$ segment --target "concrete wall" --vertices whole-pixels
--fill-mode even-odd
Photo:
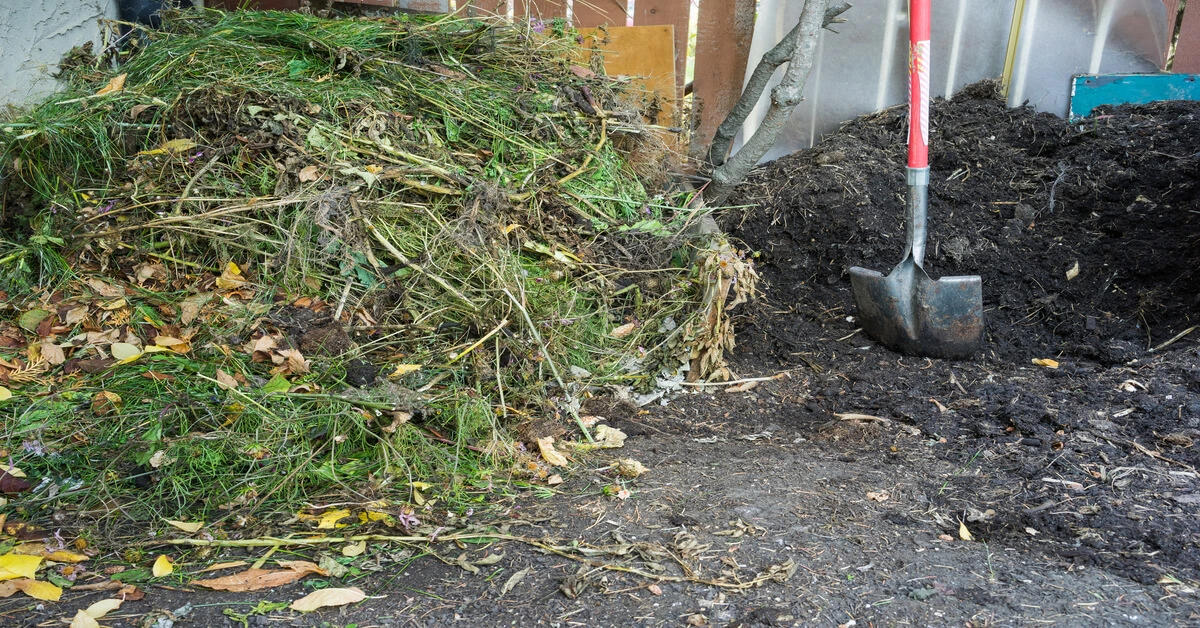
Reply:
[[[62,56],[73,47],[98,38],[100,33],[98,19],[117,17],[116,0],[0,0],[0,4],[6,5],[0,18],[0,72],[0,105],[9,104],[21,105],[39,101],[57,89],[57,81],[52,77]]]

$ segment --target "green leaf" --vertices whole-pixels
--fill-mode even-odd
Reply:
[[[109,576],[114,581],[125,583],[137,583],[149,581],[152,577],[150,570],[141,568],[123,571]]]
[[[267,395],[287,392],[291,385],[289,381],[280,374],[275,374],[262,388],[262,392]]]
[[[52,314],[48,311],[43,309],[35,309],[24,313],[19,317],[18,322],[19,326],[29,332],[35,332],[39,324]]]

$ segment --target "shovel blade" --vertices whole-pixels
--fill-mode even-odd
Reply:
[[[943,358],[964,358],[974,352],[983,340],[982,280],[979,276],[944,277],[935,281],[909,257],[886,276],[872,270],[856,267],[850,269],[852,287],[859,314],[859,325],[876,341],[904,354]]]

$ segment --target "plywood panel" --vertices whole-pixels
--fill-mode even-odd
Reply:
[[[475,17],[485,15],[499,15],[506,16],[507,12],[508,0],[473,0],[469,2],[468,11],[468,15]]]
[[[573,0],[572,11],[572,24],[578,28],[590,28],[602,26],[626,26],[627,6],[625,0]]]
[[[641,77],[647,92],[657,96],[660,109],[658,119],[650,122],[667,126],[676,126],[676,109],[677,87],[675,73],[674,28],[670,25],[652,26],[610,27],[603,31],[585,28],[579,30],[585,39],[584,47],[602,51],[605,72],[611,76],[624,75]]]
[[[753,33],[755,10],[755,0],[703,0],[699,6],[698,26],[693,83],[694,105],[693,110],[691,155],[703,154],[720,124],[736,102],[741,92]]]
[[[674,25],[675,70],[677,85],[681,93],[686,70],[687,47],[689,31],[689,14],[690,4],[689,0],[638,0],[634,5],[634,26]]]

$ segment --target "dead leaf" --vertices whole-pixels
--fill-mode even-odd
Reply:
[[[63,324],[69,327],[72,327],[85,319],[88,313],[88,306],[78,306],[69,309],[65,314],[63,320]]]
[[[238,388],[239,384],[236,379],[225,372],[221,369],[217,369],[216,372],[215,378],[219,387],[226,390],[234,390]]]
[[[241,269],[233,262],[228,262],[220,277],[216,281],[217,287],[226,290],[233,290],[241,287],[247,284],[247,280],[243,277]]]
[[[9,494],[17,494],[26,492],[32,489],[32,484],[23,478],[24,474],[19,470],[14,467],[0,468],[0,493]]]
[[[393,372],[388,375],[389,378],[395,379],[416,371],[420,369],[423,366],[420,364],[399,364]]]
[[[1042,359],[1033,359],[1032,362],[1035,365],[1044,367],[1052,369],[1057,369],[1060,363],[1055,360],[1051,359]]]
[[[116,286],[95,278],[86,279],[86,284],[94,290],[99,296],[110,299],[112,298],[123,297],[125,293],[123,288]]]
[[[247,592],[260,590],[293,583],[312,573],[323,575],[327,573],[312,563],[305,561],[294,561],[298,563],[302,562],[317,568],[305,570],[288,569],[282,570],[269,570],[252,568],[232,575],[213,579],[192,581],[193,585],[216,590],[221,590],[233,592]]]
[[[617,461],[614,465],[615,470],[623,477],[631,478],[635,478],[649,471],[642,463],[630,458],[625,458]]]
[[[187,522],[172,520],[167,520],[166,523],[189,534],[197,532],[204,526],[204,522],[200,521],[196,522]]]
[[[615,338],[622,339],[629,335],[638,328],[638,323],[634,322],[630,322],[622,325],[614,329],[610,332],[610,335]]]
[[[318,167],[314,165],[303,167],[299,172],[298,176],[300,183],[318,181],[321,177]]]
[[[11,581],[15,586],[30,597],[41,600],[56,602],[60,600],[62,593],[61,587],[49,582],[35,580],[26,578]]]
[[[107,615],[107,614],[120,608],[124,600],[114,598],[110,598],[95,602],[82,612],[94,619],[100,619]]]
[[[97,416],[104,416],[118,412],[123,402],[121,397],[117,394],[109,391],[101,391],[94,396],[91,405],[92,412]]]
[[[499,595],[502,596],[511,591],[523,578],[531,572],[531,567],[527,567],[515,573],[507,579],[502,588]]]
[[[317,522],[317,529],[332,529],[345,527],[349,524],[339,523],[338,522],[351,516],[351,511],[348,509],[328,509],[319,515],[315,515],[306,513],[297,513],[298,519],[302,521],[313,521]]]
[[[972,535],[966,526],[964,522],[960,521],[959,533],[959,538],[965,541],[972,541],[974,540]]]
[[[5,401],[11,399],[13,395],[11,391],[7,387],[0,386],[0,401]]]
[[[565,456],[556,450],[553,444],[555,439],[550,436],[537,439],[537,443],[542,456],[546,462],[554,466],[562,466],[564,467],[568,465],[568,461]]]
[[[729,393],[736,393],[747,392],[756,387],[760,383],[757,381],[747,381],[724,389],[724,392]]]
[[[138,346],[129,343],[119,342],[114,342],[109,346],[109,350],[115,360],[126,360],[135,358],[141,355],[142,351]]]
[[[552,486],[564,483],[564,481],[560,474],[553,474],[548,477],[546,481],[547,485]]]
[[[569,66],[570,71],[580,78],[591,78],[596,76],[595,72],[589,69],[579,65],[573,64]]]
[[[140,115],[140,114],[156,105],[148,104],[139,104],[131,107],[128,114],[131,119],[136,120]]]
[[[652,584],[647,587],[649,591],[652,595],[661,596],[663,593],[662,589],[656,584]]]
[[[69,551],[64,549],[51,550],[45,543],[39,542],[20,543],[12,549],[13,554],[17,554],[33,556],[38,556],[48,561],[59,563],[78,563],[86,561],[91,558],[87,555]]]
[[[190,296],[180,302],[180,308],[181,312],[179,322],[183,326],[189,325],[196,320],[203,306],[207,304],[212,297],[212,293],[202,293]]]
[[[869,491],[866,493],[867,499],[878,502],[884,502],[890,499],[890,493],[887,491]]]
[[[122,91],[127,77],[127,73],[122,73],[122,74],[115,76],[103,87],[93,95],[98,97],[111,94]]]
[[[156,577],[164,577],[173,573],[174,567],[170,558],[165,555],[159,555],[157,559],[154,562],[152,568],[152,574]]]
[[[100,308],[105,311],[115,311],[126,307],[128,303],[125,298],[122,297],[98,304]]]
[[[365,540],[350,544],[343,547],[341,551],[342,555],[348,557],[356,557],[363,554],[366,550],[367,544]]]
[[[360,589],[356,587],[349,588],[328,588],[315,591],[293,602],[289,608],[296,611],[309,612],[327,607],[342,606],[359,602],[366,599],[366,594]]]
[[[195,573],[203,573],[225,569],[244,566],[249,563],[245,561],[233,561],[229,562],[224,562],[215,564],[205,568]]]
[[[1070,281],[1076,278],[1080,273],[1080,265],[1078,261],[1075,261],[1072,267],[1066,271],[1065,275],[1067,280]]]
[[[58,345],[52,342],[44,341],[39,344],[42,358],[52,365],[58,365],[65,362],[66,358],[62,348]]]
[[[43,560],[40,556],[34,556],[10,553],[0,556],[0,581],[7,580],[12,580],[22,578],[30,579],[35,577],[36,570]]]
[[[95,618],[91,616],[84,610],[78,610],[75,616],[70,623],[69,628],[99,628],[100,625]]]

